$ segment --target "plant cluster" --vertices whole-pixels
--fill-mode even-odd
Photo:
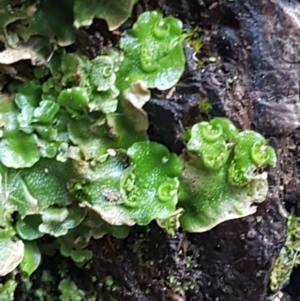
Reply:
[[[141,16],[132,29],[126,31],[120,42],[120,49],[113,49],[91,61],[83,55],[57,50],[47,66],[35,68],[34,79],[25,83],[10,85],[10,94],[1,94],[0,117],[1,129],[0,152],[1,197],[0,240],[1,258],[0,275],[6,275],[18,266],[25,274],[30,275],[40,263],[41,258],[37,241],[45,235],[57,237],[57,245],[62,255],[71,257],[77,264],[82,264],[91,258],[91,251],[87,248],[90,237],[99,238],[108,232],[118,238],[128,235],[128,226],[135,224],[144,225],[155,219],[165,220],[174,214],[177,202],[178,176],[181,169],[180,160],[163,146],[148,141],[146,132],[148,125],[147,116],[141,108],[150,97],[149,87],[167,89],[177,82],[184,69],[184,57],[182,47],[183,36],[180,21],[172,17],[163,18],[158,12],[147,12]],[[149,69],[158,60],[165,63]],[[177,66],[171,63],[177,55]]]
[[[94,18],[100,18],[105,20],[110,30],[114,30],[130,17],[133,7],[137,0],[124,0],[121,2],[117,0],[93,0],[89,1],[89,5],[86,5],[86,1],[82,0],[60,0],[55,6],[51,0],[0,0],[0,41],[4,42],[7,47],[15,47],[26,51],[27,47],[33,48],[36,52],[33,56],[41,58],[45,58],[51,46],[51,41],[55,40],[60,46],[66,46],[72,44],[75,40],[75,32],[74,28],[91,25]]]
[[[215,118],[208,122],[202,122],[194,125],[191,129],[187,145],[187,150],[183,155],[184,168],[181,177],[181,187],[179,197],[179,206],[183,208],[184,212],[180,220],[181,226],[190,232],[204,232],[224,221],[249,215],[257,210],[253,203],[264,202],[268,189],[266,172],[262,172],[263,167],[276,165],[276,155],[274,149],[266,144],[264,137],[258,133],[250,130],[240,131],[227,118]]]
[[[172,17],[165,17],[156,12],[146,12],[139,17],[133,28],[126,31],[120,41],[120,49],[112,49],[92,60],[78,53],[67,53],[61,50],[56,51],[46,67],[35,68],[35,78],[25,83],[10,85],[10,94],[1,96],[0,103],[0,276],[6,276],[18,267],[29,277],[41,262],[39,239],[47,235],[57,238],[55,246],[63,256],[70,257],[80,266],[93,257],[88,245],[91,238],[100,238],[107,233],[119,238],[126,237],[131,225],[146,225],[154,220],[169,233],[174,233],[180,224],[186,231],[197,232],[205,231],[226,220],[252,214],[256,208],[253,204],[264,201],[267,191],[267,175],[263,168],[276,163],[275,152],[261,135],[253,131],[239,131],[227,118],[216,118],[208,122],[201,122],[193,126],[182,139],[186,141],[186,148],[180,156],[172,153],[163,145],[149,141],[147,135],[148,120],[142,107],[150,98],[149,88],[167,89],[175,85],[184,69],[182,22]],[[61,1],[65,4],[72,3],[80,7],[79,1]],[[80,18],[75,21],[84,24],[88,18]],[[99,1],[109,9],[108,1]],[[45,0],[41,4],[48,5],[50,1]]]

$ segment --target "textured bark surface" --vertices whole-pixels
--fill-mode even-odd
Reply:
[[[196,68],[192,49],[186,48],[187,63],[185,73],[175,89],[162,94],[156,93],[146,107],[151,123],[149,131],[151,138],[166,145],[173,151],[179,152],[183,146],[178,140],[178,135],[184,127],[200,120],[215,116],[227,116],[241,129],[254,129],[264,134],[276,149],[279,157],[279,162],[269,175],[270,190],[266,201],[258,207],[257,214],[242,219],[226,222],[206,233],[191,234],[180,231],[173,237],[166,236],[154,223],[146,228],[135,228],[126,240],[107,239],[93,242],[93,250],[96,255],[89,274],[97,276],[96,284],[101,283],[108,274],[113,277],[116,289],[112,290],[103,285],[95,285],[99,300],[138,301],[229,301],[265,301],[268,293],[268,282],[274,261],[284,243],[286,219],[282,203],[286,202],[288,209],[295,207],[300,216],[300,161],[299,157],[300,137],[298,129],[300,122],[299,84],[300,80],[300,0],[166,0],[140,1],[135,10],[136,15],[146,9],[157,9],[180,18],[186,28],[200,27],[204,45],[198,58],[204,62],[203,69]],[[73,277],[78,286],[88,289],[92,284],[85,280],[90,277],[74,268]],[[207,98],[213,109],[208,113],[200,113],[198,106],[199,99]],[[91,44],[91,50],[100,41],[96,35],[85,41]],[[297,300],[298,289],[288,288],[293,300]],[[215,57],[217,62],[211,63],[209,57]],[[296,275],[292,282],[300,283]]]

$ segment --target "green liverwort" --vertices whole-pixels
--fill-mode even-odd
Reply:
[[[201,232],[206,231],[226,220],[242,217],[253,213],[257,210],[253,203],[259,203],[264,201],[268,190],[267,175],[262,169],[267,166],[276,164],[276,155],[274,149],[266,144],[266,140],[258,133],[251,131],[245,131],[239,132],[235,126],[226,118],[215,118],[208,122],[202,122],[193,126],[190,133],[186,152],[181,156],[184,163],[183,172],[180,179],[181,180],[179,204],[185,211],[180,219],[181,226],[189,232]]]
[[[120,46],[124,53],[124,59],[121,65],[118,77],[123,80],[118,83],[122,91],[138,80],[146,82],[149,88],[156,88],[162,90],[168,89],[177,83],[184,70],[185,57],[183,51],[182,43],[185,37],[182,33],[182,22],[171,16],[164,18],[161,13],[155,12],[146,12],[142,14],[134,25],[132,29],[126,31],[124,36],[120,41]]]
[[[153,220],[158,219],[162,220],[172,217],[176,209],[178,198],[177,192],[179,187],[179,182],[178,177],[181,171],[182,166],[180,160],[176,155],[171,153],[163,146],[153,142],[145,141],[134,143],[125,153],[119,152],[111,152],[105,155],[96,163],[92,165],[87,163],[78,168],[79,174],[78,178],[70,182],[71,188],[77,197],[82,201],[84,205],[90,208],[96,212],[108,223],[114,225],[132,225],[136,223],[140,225],[147,225]]]

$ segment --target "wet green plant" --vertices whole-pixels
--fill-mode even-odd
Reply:
[[[9,279],[2,283],[0,285],[0,301],[13,301],[14,299],[14,292],[17,286],[17,281],[16,283],[15,279]]]
[[[138,0],[125,0],[121,2],[117,0],[112,0],[108,2],[105,0],[92,0],[87,3],[82,0],[62,0],[54,6],[52,0],[0,0],[0,41],[7,47],[2,51],[0,51],[0,64],[11,64],[24,60],[30,59],[32,64],[40,66],[42,62],[46,65],[57,47],[64,47],[73,44],[75,41],[76,32],[79,27],[86,27],[90,26],[95,18],[100,18],[105,20],[109,30],[114,30],[127,20],[130,16],[134,6]]]
[[[78,288],[74,282],[73,282],[69,279],[64,279],[60,282],[59,287],[60,292],[61,290],[60,300],[63,301],[79,301],[84,300],[85,294],[85,292],[79,289]]]
[[[179,206],[185,209],[180,219],[181,226],[191,232],[204,232],[224,221],[249,215],[255,212],[257,208],[252,204],[264,202],[268,189],[266,172],[261,172],[262,168],[276,165],[276,155],[274,149],[266,144],[266,140],[259,134],[253,131],[240,131],[226,118],[215,118],[208,122],[202,122],[193,126],[187,138],[187,149],[182,156],[184,163],[183,171],[180,179],[181,185],[179,199]]]
[[[27,41],[33,36],[40,36],[49,39],[55,39],[59,45],[63,46],[68,45],[74,42],[74,30],[73,26],[77,27],[87,26],[91,25],[94,18],[101,18],[106,21],[110,30],[114,30],[130,17],[134,4],[138,1],[134,0],[126,0],[121,3],[117,0],[113,0],[109,2],[102,0],[91,0],[88,4],[84,1],[80,0],[66,0],[60,1],[57,5],[53,5],[52,0],[32,1],[22,1],[0,0],[0,40],[11,46],[16,44],[21,40]]]
[[[92,260],[93,254],[88,245],[91,239],[99,239],[108,233],[117,238],[123,238],[128,235],[130,227],[135,224],[144,226],[154,221],[172,235],[180,225],[186,230],[192,232],[205,231],[226,220],[251,214],[256,211],[252,203],[263,202],[267,192],[267,175],[263,168],[277,163],[275,153],[262,136],[254,131],[239,131],[227,118],[217,118],[194,125],[186,135],[186,148],[180,157],[170,152],[165,146],[149,140],[147,134],[148,123],[147,116],[142,107],[150,98],[149,88],[166,89],[175,85],[184,69],[182,22],[172,17],[163,18],[159,12],[147,12],[142,14],[132,28],[126,31],[120,41],[120,49],[114,49],[91,60],[79,53],[67,53],[61,49],[55,52],[43,72],[35,72],[35,79],[12,86],[10,95],[2,95],[0,101],[0,263],[0,276],[5,276],[17,268],[28,278],[40,264],[41,258],[39,240],[47,235],[54,238],[54,243],[48,252],[58,250],[62,256],[71,258],[79,267]],[[66,281],[61,283],[62,300],[81,300],[82,296],[66,293],[73,283]]]
[[[128,226],[135,224],[145,225],[156,219],[162,221],[171,217],[176,209],[181,163],[177,156],[169,152],[164,146],[147,141],[147,116],[140,107],[150,98],[149,87],[152,81],[163,82],[169,86],[175,84],[174,78],[162,75],[174,72],[174,66],[170,63],[171,57],[153,73],[147,71],[147,78],[142,68],[126,71],[131,80],[127,81],[123,73],[134,54],[133,44],[127,42],[138,32],[143,34],[138,39],[139,47],[146,47],[148,43],[156,44],[157,55],[163,52],[163,56],[156,57],[152,60],[168,57],[165,47],[172,53],[172,49],[181,56],[177,78],[182,73],[183,67],[181,23],[172,17],[164,19],[159,13],[153,12],[141,16],[135,25],[133,31],[126,32],[121,42],[121,50],[113,50],[90,61],[83,55],[74,53],[69,54],[60,49],[56,52],[43,72],[35,72],[36,77],[25,83],[14,85],[12,94],[0,96],[0,121],[1,127],[0,152],[1,216],[0,220],[1,276],[6,275],[18,267],[26,276],[30,276],[40,263],[41,255],[36,241],[46,235],[57,238],[57,248],[63,256],[72,258],[77,265],[82,265],[92,258],[92,252],[87,248],[90,238],[99,238],[108,233],[119,238],[128,236]],[[152,29],[147,36],[147,27]]]
[[[201,51],[201,49],[203,45],[201,28],[199,27],[195,27],[197,28],[187,30],[186,34],[185,43],[193,49],[195,54]]]
[[[288,214],[287,225],[287,236],[286,241],[284,246],[281,250],[274,264],[272,272],[270,279],[270,287],[273,292],[277,292],[283,288],[285,284],[287,284],[290,278],[293,268],[300,265],[300,219],[293,212]]]
[[[184,64],[185,60],[182,45],[185,35],[182,34],[182,23],[177,19],[170,16],[163,18],[161,13],[155,12],[146,12],[139,17],[138,21],[134,24],[133,28],[127,31],[120,41],[120,46],[123,51],[125,56],[120,69],[120,74],[124,79],[126,86],[139,80],[146,82],[148,88],[156,88],[162,90],[168,89],[177,83],[184,70]],[[121,81],[120,85],[123,89],[123,84]]]
[[[179,185],[178,175],[181,173],[181,163],[175,154],[170,153],[164,146],[152,142],[146,141],[144,142],[137,142],[130,146],[125,154],[114,153],[110,155],[106,155],[97,165],[92,166],[82,166],[80,173],[82,177],[73,181],[70,189],[77,194],[79,193],[78,199],[86,206],[90,208],[99,214],[103,220],[113,225],[127,225],[131,226],[136,223],[140,225],[146,225],[155,219],[166,219],[170,217],[176,209],[177,199],[177,192]],[[127,160],[125,168],[121,160]]]

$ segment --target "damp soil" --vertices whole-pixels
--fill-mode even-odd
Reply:
[[[268,288],[270,275],[274,262],[285,241],[286,229],[286,210],[293,209],[300,216],[300,135],[298,130],[300,123],[299,83],[300,79],[300,4],[299,0],[147,0],[139,2],[135,8],[133,16],[121,29],[127,28],[143,10],[157,9],[168,15],[173,15],[181,19],[185,29],[200,29],[203,45],[196,55],[191,47],[185,46],[186,68],[181,80],[174,88],[164,92],[153,91],[151,100],[145,107],[150,119],[149,135],[152,140],[161,142],[175,152],[180,152],[183,146],[179,138],[184,128],[198,121],[217,116],[227,116],[240,128],[257,130],[267,137],[268,141],[276,150],[279,158],[277,166],[269,171],[269,192],[266,201],[258,206],[258,210],[253,216],[225,222],[206,233],[192,234],[179,230],[173,238],[165,234],[154,224],[142,228],[134,227],[127,239],[119,240],[109,236],[92,242],[94,258],[88,267],[77,268],[69,260],[65,261],[66,271],[79,288],[95,293],[100,301],[237,301],[265,301],[271,293]],[[109,33],[104,23],[98,19],[90,29],[78,31],[77,42],[69,50],[80,50],[92,57],[101,53],[102,49],[117,42],[118,37]],[[58,276],[61,257],[45,257],[42,267],[34,274],[32,290],[37,288],[40,282],[42,271],[47,269]],[[282,300],[299,301],[299,289],[300,273],[298,268],[294,270],[290,283],[285,289],[286,296]],[[30,292],[20,285],[15,300],[31,300]],[[211,109],[204,112],[198,104],[204,99],[211,105]],[[58,293],[54,280],[52,293],[53,301]],[[114,280],[108,285],[107,276]]]

